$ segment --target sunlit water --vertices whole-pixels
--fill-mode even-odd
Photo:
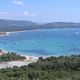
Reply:
[[[13,52],[11,51],[13,51],[21,54],[35,56],[48,56],[52,55],[54,56],[65,55],[80,54],[80,29],[78,28],[74,28],[76,29],[55,29],[41,30],[29,31],[23,32],[11,33],[10,35],[6,36],[0,36],[0,49],[4,49],[5,50]]]

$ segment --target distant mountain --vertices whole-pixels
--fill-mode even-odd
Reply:
[[[30,21],[16,20],[6,20],[0,19],[0,31],[14,31],[27,30],[35,29],[37,25],[38,26],[39,25],[35,23]]]
[[[64,22],[57,22],[42,24],[40,24],[29,21],[21,20],[8,20],[0,19],[0,32],[3,31],[1,32],[12,31],[16,31],[29,30],[40,29],[44,29],[57,28],[80,28],[80,23]]]
[[[55,22],[51,23],[48,23],[41,26],[41,28],[80,28],[80,23],[76,23],[68,22]]]

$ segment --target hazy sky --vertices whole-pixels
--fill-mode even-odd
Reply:
[[[37,22],[67,22],[65,21],[70,22],[80,22],[80,0],[0,0],[0,19],[10,19],[25,20],[29,20]]]

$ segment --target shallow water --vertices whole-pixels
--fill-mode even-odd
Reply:
[[[80,29],[78,28],[73,29],[73,28],[71,29],[56,29],[40,30],[31,31],[21,32],[11,33],[10,35],[6,36],[0,36],[0,48],[5,50],[9,51],[13,52],[11,51],[17,52],[21,54],[33,56],[47,56],[54,55],[52,56],[67,55],[76,54],[80,54]]]

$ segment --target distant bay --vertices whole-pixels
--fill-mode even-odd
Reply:
[[[38,30],[26,31],[18,32],[14,32],[8,35],[2,36],[0,36],[0,49],[6,50],[12,52],[16,52],[20,54],[34,56],[49,56],[54,55],[52,56],[67,55],[80,54],[80,28],[70,28],[66,29],[64,28],[58,29],[58,28],[56,29],[48,29]]]

